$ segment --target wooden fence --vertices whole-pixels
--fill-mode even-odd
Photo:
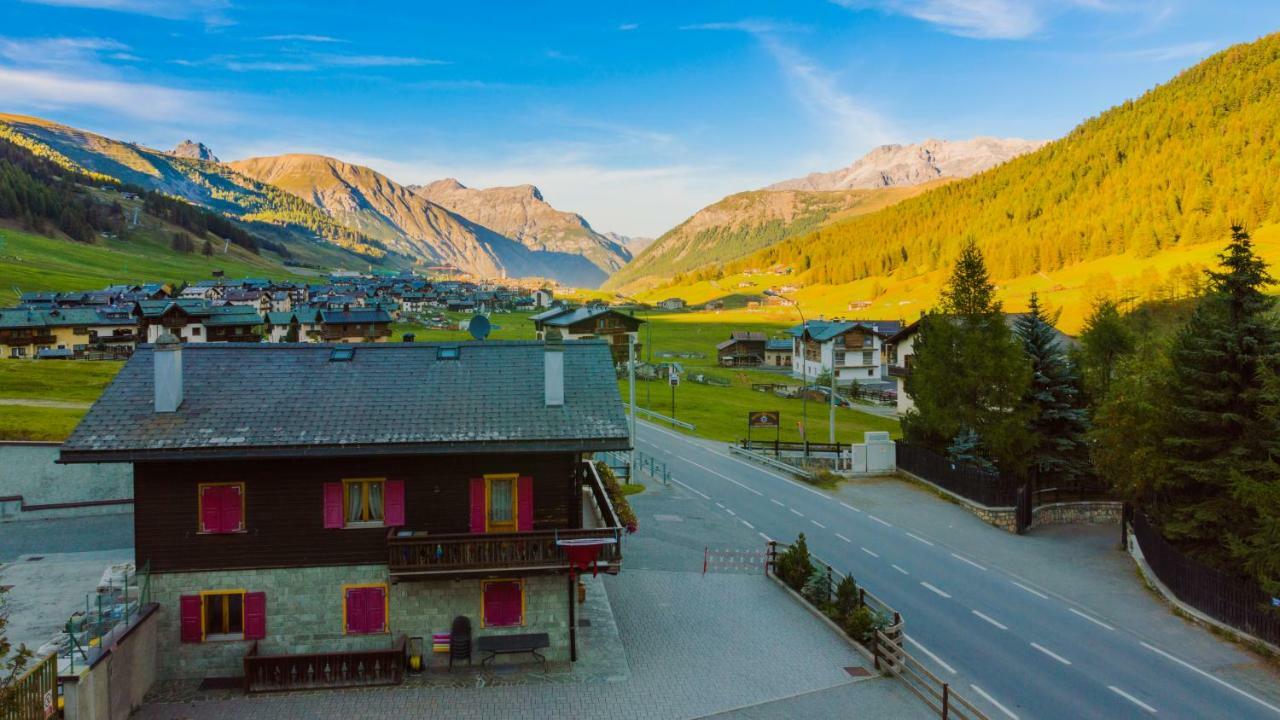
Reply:
[[[58,685],[57,680],[57,657],[55,653],[39,660],[21,676],[17,678],[11,688],[5,688],[0,693],[0,699],[12,700],[0,706],[0,720],[44,720],[54,715],[57,710]],[[12,693],[10,699],[5,697],[11,689]]]

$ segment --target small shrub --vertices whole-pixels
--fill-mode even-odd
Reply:
[[[826,570],[815,567],[805,582],[801,594],[814,606],[826,612],[831,602],[831,595],[830,578]]]
[[[849,637],[865,646],[870,645],[876,631],[883,631],[889,627],[889,619],[864,605],[857,608],[844,619],[841,626]]]
[[[810,484],[827,488],[834,488],[844,478],[827,468],[822,467],[813,471],[811,476],[806,479]]]
[[[638,519],[630,505],[627,496],[612,469],[604,461],[596,461],[595,466],[618,516],[629,534],[638,531]]]
[[[775,574],[787,585],[798,592],[802,592],[807,581],[814,571],[814,567],[808,551],[805,537],[802,532],[798,537],[797,541],[777,556],[775,562]]]
[[[856,583],[851,574],[846,574],[836,587],[833,603],[833,618],[843,626],[845,619],[851,616],[859,607],[859,597]]]

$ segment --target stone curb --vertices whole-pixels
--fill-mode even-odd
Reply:
[[[782,581],[771,573],[766,576],[781,588],[806,610],[825,624],[828,628],[862,655],[866,660],[874,662],[875,658],[872,652],[851,638],[837,625],[828,617]],[[887,677],[873,667],[872,672]]]

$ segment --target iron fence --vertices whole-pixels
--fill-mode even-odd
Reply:
[[[925,448],[897,440],[896,458],[899,468],[968,499],[988,507],[1010,507],[1015,505],[1020,484],[1016,479],[1004,477],[997,473],[989,473],[970,466],[959,465]]]
[[[84,610],[75,612],[67,622],[62,636],[56,640],[58,654],[68,661],[67,672],[74,673],[78,662],[87,666],[102,647],[103,638],[119,626],[128,624],[138,617],[144,607],[151,602],[149,563],[140,570],[134,570],[131,565],[124,566],[118,575],[109,570],[97,592],[86,595]]]
[[[1186,555],[1166,540],[1143,512],[1133,512],[1131,526],[1144,558],[1160,581],[1179,599],[1215,619],[1243,632],[1273,644],[1280,644],[1280,598],[1273,598],[1256,585],[1241,580],[1229,574],[1202,564]]]
[[[0,704],[0,720],[44,720],[53,716],[57,710],[56,706],[58,691],[56,655],[49,655],[38,660],[13,682],[7,690],[13,690],[7,702]]]

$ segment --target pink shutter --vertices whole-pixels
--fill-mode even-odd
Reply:
[[[343,508],[343,489],[341,483],[324,483],[323,489],[324,505],[324,528],[342,528],[344,515]]]
[[[218,486],[205,486],[200,489],[200,505],[201,509],[200,532],[216,533],[221,531],[221,514],[222,488]]]
[[[244,634],[246,640],[256,640],[265,638],[266,632],[266,601],[264,592],[247,592],[244,598]]]
[[[384,588],[367,588],[366,593],[366,632],[375,633],[383,632],[386,627],[386,592]]]
[[[532,531],[534,519],[533,504],[533,487],[532,478],[528,476],[519,476],[517,484],[517,530],[522,531]]]
[[[486,519],[485,482],[483,478],[471,478],[470,483],[470,533],[484,533],[486,529]]]
[[[351,633],[365,633],[366,611],[365,594],[362,588],[351,588],[346,591],[346,632]]]
[[[241,487],[238,485],[222,486],[222,495],[220,532],[232,533],[243,529],[243,520],[242,516],[243,504],[241,493]]]
[[[202,641],[201,597],[197,595],[185,595],[180,597],[179,605],[180,611],[180,638],[183,643],[198,643]]]
[[[384,523],[391,527],[400,527],[405,525],[405,505],[404,482],[400,480],[389,480],[385,482],[384,513]]]

